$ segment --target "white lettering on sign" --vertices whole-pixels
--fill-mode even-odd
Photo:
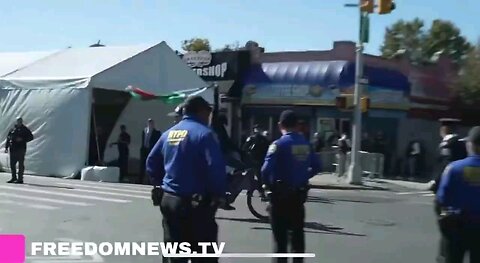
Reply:
[[[228,65],[225,61],[224,63],[216,65],[214,65],[202,68],[196,68],[192,69],[200,76],[211,77],[221,77],[221,78],[225,77],[225,74],[228,68]]]

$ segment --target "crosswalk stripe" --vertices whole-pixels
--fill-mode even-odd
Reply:
[[[93,193],[97,194],[108,195],[119,196],[136,198],[147,199],[151,199],[151,197],[136,195],[127,194],[123,193],[116,193],[99,191],[84,189],[71,189],[70,191],[82,192],[89,193]]]
[[[423,194],[429,194],[432,192],[430,191],[417,191],[415,192],[405,192],[395,193],[398,195],[408,195]]]
[[[69,182],[73,182],[73,181],[77,182],[81,182],[82,184],[89,185],[108,186],[121,188],[137,190],[147,190],[152,188],[152,186],[150,185],[139,185],[133,184],[119,183],[103,182],[91,181],[73,180],[69,180]]]
[[[69,201],[54,199],[47,198],[35,196],[27,196],[16,194],[4,192],[0,194],[0,196],[13,197],[11,198],[25,199],[35,201],[42,201],[54,203],[69,205],[82,206],[91,206],[92,204],[81,202]]]
[[[428,193],[430,194],[425,194],[421,196],[427,197],[431,197],[436,195],[433,193]]]
[[[123,189],[111,187],[98,186],[90,185],[77,184],[67,183],[55,183],[58,185],[70,186],[75,187],[90,188],[95,189],[99,189],[116,191],[120,192],[137,193],[141,193],[143,194],[148,193],[151,191],[146,189],[146,191],[135,190]]]
[[[23,206],[33,208],[49,210],[54,210],[59,209],[59,207],[49,206],[48,205],[34,204],[21,202],[9,200],[0,200],[0,203],[5,204],[11,204],[19,206]]]
[[[89,195],[89,196],[84,195],[74,194],[62,192],[55,192],[43,190],[36,189],[32,189],[20,187],[16,187],[6,186],[0,185],[0,189],[7,189],[21,191],[36,193],[63,196],[64,196],[87,199],[105,201],[109,202],[122,203],[127,203],[131,202],[127,200],[117,199],[107,198]]]

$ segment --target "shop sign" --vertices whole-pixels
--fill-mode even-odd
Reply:
[[[183,55],[183,59],[199,76],[204,77],[209,77],[224,78],[228,69],[228,62],[216,63],[212,63],[212,54],[208,51],[202,51],[194,52],[196,51],[191,51]]]

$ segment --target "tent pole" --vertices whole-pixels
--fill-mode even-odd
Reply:
[[[97,152],[97,162],[102,161],[102,162],[104,161],[99,159],[101,159],[100,153],[99,140],[97,130],[96,116],[95,111],[95,106],[96,105],[92,104],[92,111],[93,125],[95,136]]]

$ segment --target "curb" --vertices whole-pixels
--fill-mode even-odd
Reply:
[[[316,185],[312,184],[309,186],[313,189],[318,189],[337,190],[360,190],[369,191],[367,190],[374,191],[388,191],[391,189],[382,187],[366,186],[362,186],[334,185]]]

